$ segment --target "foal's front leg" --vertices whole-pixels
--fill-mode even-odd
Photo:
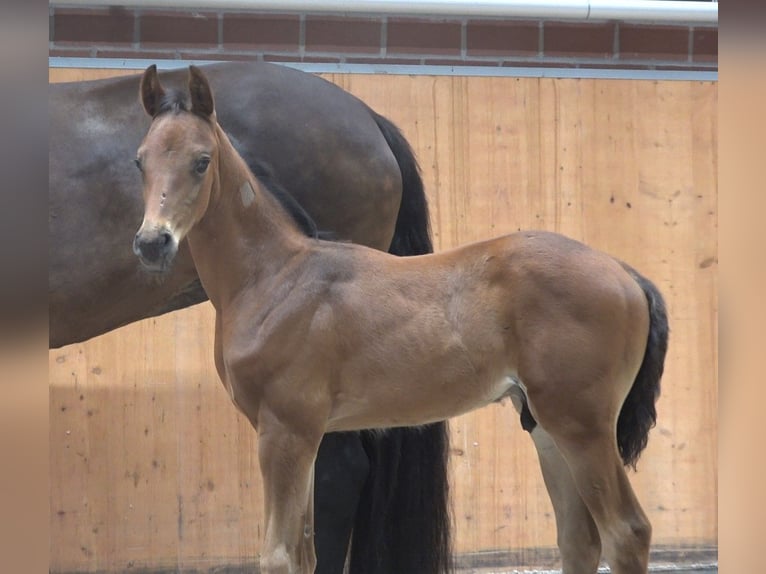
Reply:
[[[316,558],[313,540],[314,529],[313,508],[313,466],[322,434],[318,424],[309,424],[306,419],[282,420],[267,408],[260,408],[258,424],[258,440],[259,458],[264,488],[265,520],[265,537],[260,559],[261,573],[266,574],[313,574],[316,566]]]

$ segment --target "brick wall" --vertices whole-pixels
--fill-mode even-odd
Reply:
[[[718,27],[660,26],[608,21],[588,23],[540,20],[429,19],[404,17],[349,17],[324,15],[259,13],[243,11],[210,11],[50,7],[49,55],[56,57],[83,57],[143,59],[220,60],[253,59],[280,62],[363,64],[413,64],[417,65],[547,67],[717,71]]]

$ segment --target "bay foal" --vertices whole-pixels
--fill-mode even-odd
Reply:
[[[216,121],[212,92],[201,70],[191,66],[188,97],[163,91],[154,66],[146,70],[141,83],[141,102],[153,121],[136,157],[143,177],[145,217],[134,241],[134,250],[147,267],[165,268],[186,236],[198,273],[216,311],[215,364],[232,401],[257,429],[265,504],[265,535],[261,558],[262,573],[310,573],[314,569],[312,493],[313,463],[324,432],[415,425],[443,420],[511,396],[534,440],[556,515],[564,572],[595,573],[602,553],[616,574],[645,573],[648,565],[650,525],[631,488],[623,465],[636,463],[656,416],[655,407],[667,342],[667,320],[661,296],[651,283],[614,258],[560,235],[538,231],[522,232],[433,255],[400,258],[353,244],[327,242],[305,236],[271,194],[253,176]]]

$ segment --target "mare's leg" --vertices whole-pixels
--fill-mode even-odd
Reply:
[[[322,435],[320,425],[309,425],[306,420],[281,420],[266,408],[260,408],[258,424],[258,440],[259,458],[264,488],[265,518],[265,535],[260,564],[262,574],[313,574],[316,566],[313,536],[314,527],[313,506],[313,465]]]
[[[343,572],[352,530],[362,489],[369,473],[370,464],[359,434],[354,432],[329,433],[324,436],[320,445],[315,465],[314,493],[315,497],[315,543],[317,559],[316,574],[338,574]]]
[[[568,466],[549,434],[538,424],[530,433],[536,448],[545,484],[553,505],[556,521],[558,546],[561,554],[563,574],[596,574],[601,554],[601,542],[596,525],[588,509],[580,495]]]
[[[538,423],[547,430],[570,470],[576,488],[597,526],[604,554],[613,574],[643,574],[647,573],[651,527],[631,487],[616,444],[614,404],[620,405],[608,391],[616,387],[612,383],[572,385],[560,385],[558,393],[547,392],[556,388],[547,385],[542,393],[529,392],[530,403]],[[577,401],[562,397],[562,387],[576,392]],[[603,393],[595,392],[598,387]]]

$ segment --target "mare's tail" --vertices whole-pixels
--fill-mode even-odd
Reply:
[[[402,179],[402,197],[394,233],[389,252],[398,256],[418,255],[433,252],[428,204],[418,164],[411,146],[397,127],[388,119],[370,110],[372,115],[390,148],[400,168]]]
[[[451,549],[449,499],[447,471],[449,444],[447,423],[442,422],[415,428],[396,428],[383,432],[369,431],[362,433],[362,440],[370,460],[370,473],[362,492],[351,542],[350,570],[351,574],[442,574],[451,570]],[[395,125],[385,118],[371,111],[372,115],[389,145],[400,167],[403,187],[402,198],[394,235],[389,252],[400,256],[424,254],[433,251],[427,201],[416,158],[409,144]]]
[[[620,412],[617,427],[617,439],[620,454],[625,465],[635,468],[639,457],[647,444],[649,430],[656,424],[656,411],[655,404],[660,392],[660,382],[663,372],[669,333],[668,319],[664,301],[657,287],[650,281],[626,264],[621,263],[644,291],[647,301],[650,318],[650,325],[645,354],[637,376]]]

